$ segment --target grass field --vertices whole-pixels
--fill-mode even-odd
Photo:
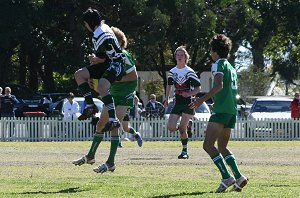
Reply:
[[[300,197],[300,141],[274,142],[230,142],[229,146],[234,153],[237,159],[243,174],[249,177],[249,183],[241,193],[229,192],[218,194],[214,193],[220,182],[220,175],[210,158],[202,149],[202,142],[194,141],[189,143],[190,160],[178,160],[177,156],[181,150],[180,142],[145,142],[143,147],[139,148],[135,142],[123,142],[124,148],[119,148],[116,158],[117,169],[112,173],[97,174],[91,170],[101,163],[106,161],[109,150],[109,142],[103,142],[98,150],[96,164],[92,165],[75,166],[70,162],[80,157],[88,151],[91,142],[38,142],[34,143],[24,142],[0,142],[0,197],[39,197],[78,197],[82,198],[89,197],[147,197],[151,198],[190,197]]]

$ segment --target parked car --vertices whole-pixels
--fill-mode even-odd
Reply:
[[[53,117],[63,117],[62,111],[63,103],[68,99],[63,99],[58,102],[57,103],[55,107],[53,108],[52,113],[50,116]],[[95,104],[98,108],[99,112],[95,115],[96,117],[100,117],[102,109],[103,109],[104,103],[100,100],[96,98],[93,98],[93,100]],[[82,111],[83,105],[85,99],[83,98],[85,97],[75,97],[74,100],[75,101],[79,103],[79,112],[83,112]],[[82,113],[78,113],[77,117],[78,116],[82,115],[80,114]]]
[[[24,117],[23,113],[26,112],[35,112],[39,111],[43,112],[48,115],[51,111],[49,107],[49,103],[46,102],[44,97],[40,94],[36,93],[27,87],[22,85],[12,84],[3,84],[5,85],[0,85],[2,88],[9,87],[11,88],[11,94],[15,96],[18,101],[18,102],[15,106],[15,116],[18,117]]]
[[[276,133],[287,133],[288,127],[279,121],[273,122],[269,122],[266,120],[271,119],[287,119],[291,117],[290,108],[290,103],[293,99],[282,97],[265,97],[256,99],[251,108],[248,117],[249,123],[246,127],[246,136],[264,136]]]
[[[195,112],[194,119],[200,120],[198,119],[209,119],[211,115],[211,112],[209,107],[205,101],[204,103],[202,103],[196,110],[195,108]],[[165,116],[166,119],[168,119],[171,111],[174,105],[174,103],[175,102],[171,101],[166,109]]]

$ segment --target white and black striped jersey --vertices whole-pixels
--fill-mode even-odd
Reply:
[[[118,41],[110,27],[106,24],[102,23],[94,32],[94,34],[92,40],[94,47],[95,53],[97,57],[104,58],[108,57],[111,61],[115,62],[124,61],[125,56],[122,52],[122,50],[120,46],[119,45]]]
[[[183,104],[189,104],[191,101],[191,97],[185,98],[183,96],[179,95],[184,92],[190,92],[191,89],[192,91],[194,87],[197,87],[201,85],[200,80],[197,76],[194,70],[188,66],[186,66],[183,68],[179,68],[175,66],[169,71],[167,79],[168,79],[168,85],[174,85],[175,89],[175,101],[180,103]]]

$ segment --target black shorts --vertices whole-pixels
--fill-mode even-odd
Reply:
[[[89,71],[90,77],[91,78],[95,79],[99,79],[102,78],[102,77],[105,72],[110,66],[110,61],[104,61],[106,62],[102,63],[86,66],[87,70]]]
[[[90,65],[86,67],[89,72],[90,76],[90,78],[97,79],[103,78],[107,79],[110,83],[112,83],[116,81],[120,81],[125,74],[124,70],[124,66],[123,63],[115,62],[115,63],[110,61],[106,61],[103,63],[96,64],[94,65]]]

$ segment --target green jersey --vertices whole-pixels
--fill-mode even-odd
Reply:
[[[122,51],[124,55],[125,53],[125,73],[127,74],[135,70],[136,70],[135,62],[133,57],[127,50],[123,49]]]
[[[214,96],[214,112],[217,113],[224,113],[236,115],[237,113],[237,105],[236,101],[237,89],[237,74],[235,68],[233,68],[231,64],[225,59],[219,59],[212,65],[211,72],[213,81],[214,83],[214,76],[219,73],[223,75],[223,89]]]

